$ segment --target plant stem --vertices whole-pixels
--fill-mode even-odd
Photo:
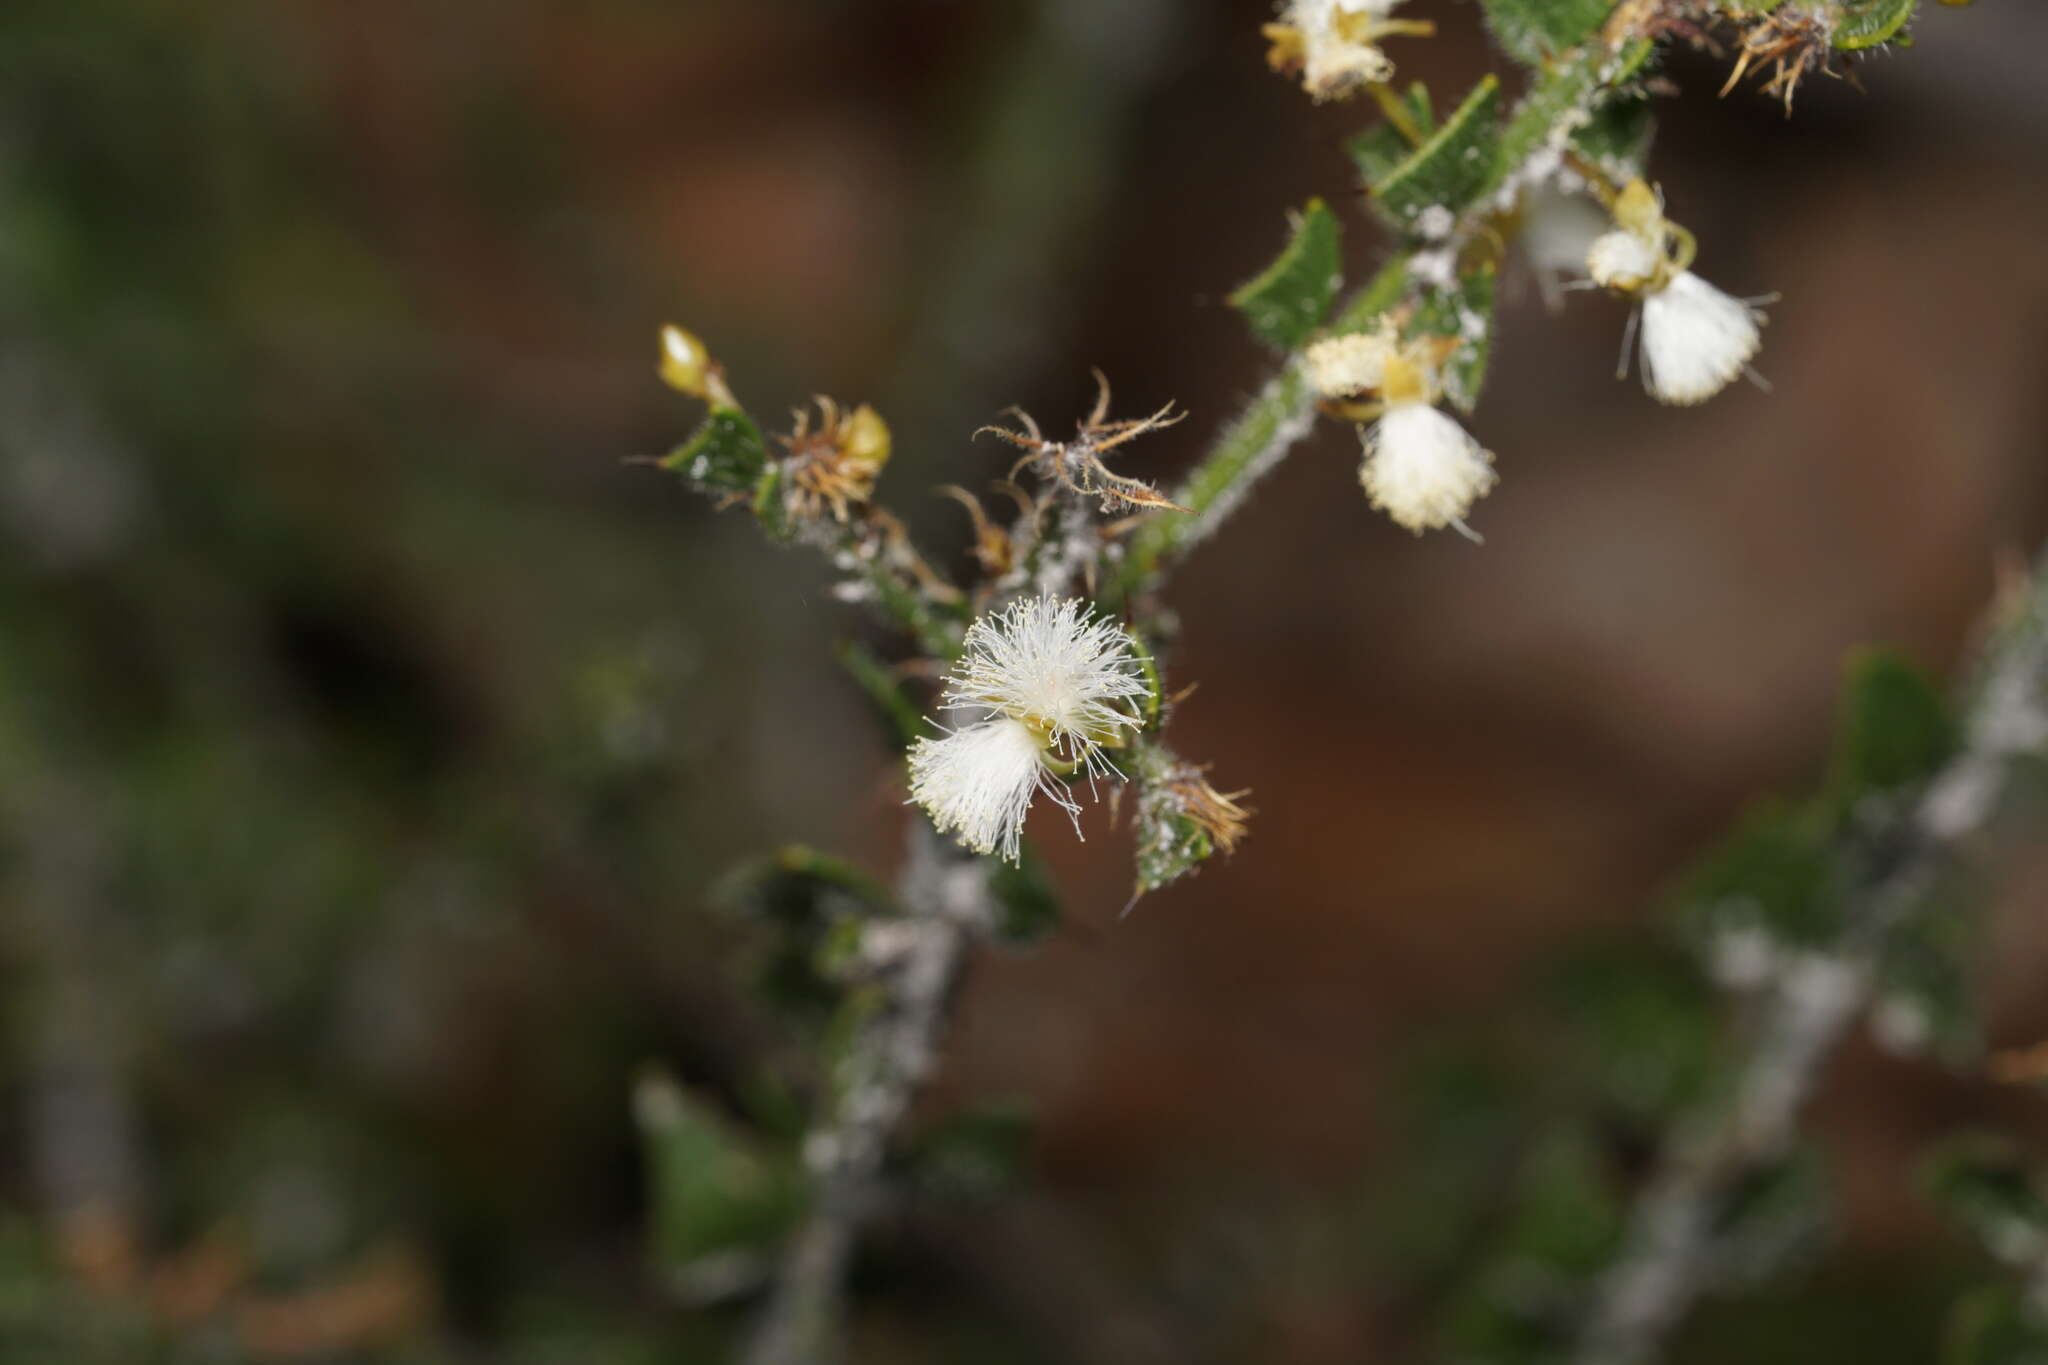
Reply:
[[[1979,672],[1963,750],[1885,824],[1859,830],[1845,856],[1855,875],[1849,922],[1831,950],[1804,958],[1782,979],[1728,1101],[1682,1125],[1669,1140],[1665,1157],[1636,1202],[1620,1257],[1601,1279],[1577,1357],[1581,1365],[1633,1365],[1653,1358],[1699,1297],[1712,1286],[1715,1217],[1743,1178],[1784,1153],[1793,1139],[1801,1110],[1826,1060],[1865,1011],[1884,950],[1901,926],[1921,910],[1939,878],[1987,833],[2000,810],[2015,759],[2048,755],[2048,555],[2043,555],[2019,617],[1992,642]]]
[[[1291,356],[1179,487],[1173,498],[1190,512],[1156,514],[1142,524],[1133,537],[1120,581],[1126,593],[1154,583],[1170,561],[1209,536],[1240,505],[1244,497],[1314,425],[1315,398],[1295,358]],[[1408,255],[1395,257],[1343,307],[1331,328],[1335,333],[1360,329],[1401,299],[1409,288]]]
[[[812,1189],[809,1213],[786,1247],[773,1290],[743,1360],[746,1365],[826,1365],[839,1357],[846,1273],[859,1231],[884,1201],[882,1166],[891,1142],[907,1116],[918,1088],[935,1064],[956,984],[965,964],[971,934],[994,920],[985,861],[964,854],[919,819],[912,824],[909,859],[899,886],[905,917],[891,926],[907,931],[887,964],[873,1011],[863,1020],[828,1090],[823,1113],[804,1143]]]

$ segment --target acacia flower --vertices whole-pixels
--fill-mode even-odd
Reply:
[[[1310,383],[1320,396],[1334,398],[1353,396],[1381,387],[1386,364],[1396,351],[1393,326],[1389,320],[1372,333],[1352,333],[1323,339],[1310,344],[1303,353],[1303,360]]]
[[[1078,834],[1078,805],[1060,780],[1079,771],[1093,779],[1105,773],[1121,776],[1102,750],[1123,744],[1136,727],[1135,710],[1152,691],[1131,636],[1115,621],[1097,617],[1082,600],[1041,596],[1021,599],[972,623],[942,699],[942,709],[967,715],[972,722],[939,738],[919,738],[910,749],[911,797],[943,832],[953,833],[967,848],[1017,861],[1022,827],[1035,793],[1042,792],[1074,817]]]
[[[1760,348],[1760,328],[1766,316],[1754,303],[1731,297],[1687,269],[1697,248],[1691,233],[1665,219],[1656,194],[1642,180],[1634,180],[1618,195],[1613,208],[1618,227],[1594,240],[1587,257],[1587,272],[1593,282],[1640,301],[1639,331],[1643,382],[1652,396],[1667,404],[1693,405],[1715,395],[1747,367]]]
[[[1435,27],[1427,22],[1389,20],[1388,15],[1402,0],[1284,0],[1280,7],[1281,22],[1266,25],[1263,31],[1271,46],[1268,59],[1273,69],[1300,74],[1304,89],[1317,100],[1347,97],[1366,84],[1386,81],[1393,75],[1394,66],[1377,44],[1384,37],[1401,34],[1427,36]]]
[[[1413,532],[1452,526],[1465,530],[1462,519],[1474,502],[1497,482],[1491,455],[1450,416],[1435,407],[1429,367],[1413,354],[1396,354],[1385,363],[1382,390],[1386,410],[1363,434],[1364,455],[1359,478],[1373,505]]]

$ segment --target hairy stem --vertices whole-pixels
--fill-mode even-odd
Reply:
[[[2018,618],[1993,641],[1980,671],[1962,751],[1912,801],[1899,804],[1887,820],[1859,829],[1845,855],[1855,881],[1849,923],[1832,949],[1803,959],[1780,982],[1729,1099],[1675,1132],[1660,1166],[1637,1200],[1621,1255],[1599,1284],[1577,1359],[1584,1365],[1630,1365],[1651,1359],[1713,1280],[1715,1218],[1743,1178],[1786,1151],[1823,1064],[1864,1012],[1884,948],[1899,928],[1920,910],[1937,880],[1989,831],[2001,807],[2015,759],[2048,754],[2048,556],[2043,557]]]
[[[899,886],[905,918],[887,923],[900,934],[892,943],[874,1004],[838,1068],[821,1115],[804,1144],[812,1185],[810,1212],[787,1246],[765,1312],[743,1358],[746,1365],[825,1365],[838,1357],[846,1272],[859,1230],[884,1203],[882,1164],[921,1084],[933,1068],[972,934],[993,920],[986,863],[957,850],[920,819],[912,825],[910,856]]]

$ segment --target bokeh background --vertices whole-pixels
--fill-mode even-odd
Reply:
[[[0,24],[0,1357],[10,1360],[670,1362],[716,1359],[745,1306],[687,1303],[649,1257],[646,1180],[628,1097],[650,1062],[736,1112],[762,1070],[802,1059],[735,970],[752,940],[711,892],[735,857],[797,840],[889,870],[906,820],[895,766],[830,651],[857,623],[820,572],[630,458],[666,451],[696,416],[653,378],[657,326],[678,320],[711,340],[757,412],[827,394],[879,404],[898,434],[883,492],[946,557],[967,529],[930,485],[994,478],[1006,456],[968,433],[1013,402],[1060,429],[1106,369],[1127,414],[1177,398],[1193,418],[1133,449],[1127,472],[1170,481],[1256,386],[1266,363],[1221,298],[1279,247],[1287,208],[1316,193],[1345,203],[1354,270],[1380,252],[1340,147],[1364,111],[1315,107],[1263,67],[1263,0],[299,0],[10,0]],[[1819,779],[1845,651],[1878,641],[1950,676],[1998,572],[2048,528],[2047,9],[1988,0],[1924,13],[1916,46],[1805,86],[1794,118],[1749,89],[1716,99],[1726,59],[1677,52],[1653,166],[1709,277],[1736,293],[1780,292],[1762,361],[1775,392],[1738,387],[1701,411],[1663,410],[1611,376],[1623,306],[1587,293],[1552,315],[1529,284],[1510,296],[1476,433],[1499,454],[1502,484],[1476,512],[1486,543],[1406,536],[1363,505],[1349,430],[1321,430],[1180,577],[1177,744],[1259,808],[1245,848],[1124,917],[1128,850],[1097,811],[1086,844],[1041,825],[1069,918],[1048,944],[978,962],[930,1112],[1014,1097],[1036,1114],[1024,1184],[982,1204],[895,1220],[863,1265],[860,1360],[1329,1362],[1416,1357],[1457,1248],[1439,1245],[1471,1182],[1440,1181],[1415,1077],[1452,1054],[1515,1068],[1513,1040],[1568,1031],[1585,962],[1664,951],[1671,878],[1755,799]],[[2042,1100],[1859,1043],[1831,1070],[1816,1120],[1840,1212],[1825,1257],[1698,1322],[1688,1360],[1922,1362],[1970,1255],[1912,1192],[1925,1142],[1965,1120],[2048,1132]],[[2004,858],[1981,971],[1993,1043],[2048,1037],[2048,852]],[[1497,62],[1468,3],[1423,3],[1444,34],[1395,53],[1445,98]],[[1451,1127],[1483,1148],[1515,1123],[1477,1100]]]

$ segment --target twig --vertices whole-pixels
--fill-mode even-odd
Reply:
[[[1865,823],[1844,855],[1854,868],[1850,920],[1835,947],[1799,961],[1780,982],[1728,1102],[1676,1133],[1661,1167],[1638,1198],[1622,1253],[1598,1287],[1577,1359],[1581,1365],[1631,1365],[1651,1359],[1714,1278],[1714,1219],[1741,1179],[1788,1149],[1803,1106],[1827,1058],[1867,1006],[1880,956],[1898,928],[1920,910],[1939,877],[1989,830],[2001,805],[2014,758],[2048,750],[2048,556],[2044,556],[2018,617],[1991,643],[1972,705],[1964,747],[1913,800],[1896,806],[1889,819]]]
[[[986,862],[962,853],[920,820],[914,823],[900,894],[905,916],[899,921],[880,921],[890,929],[878,1000],[841,1063],[822,1116],[804,1144],[812,1191],[809,1213],[786,1248],[772,1294],[744,1358],[745,1365],[824,1365],[838,1356],[845,1275],[857,1234],[883,1201],[882,1163],[920,1085],[932,1069],[972,934],[993,921]]]

